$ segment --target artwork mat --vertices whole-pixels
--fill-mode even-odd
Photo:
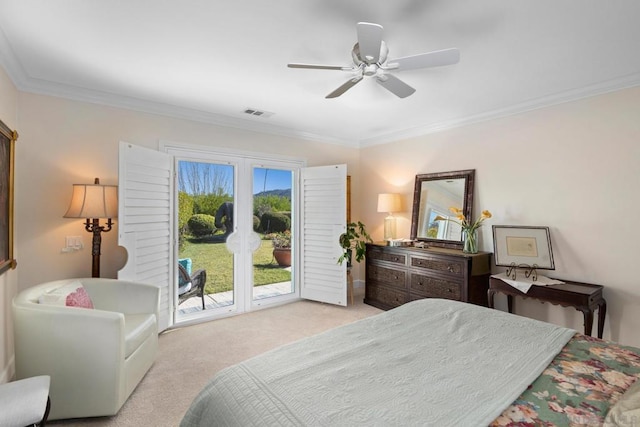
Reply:
[[[493,225],[494,254],[496,266],[515,267],[535,267],[539,269],[555,270],[550,237],[549,227],[527,226],[515,226]]]
[[[14,243],[13,239],[14,223],[14,184],[15,150],[15,142],[18,137],[17,132],[10,129],[4,122],[0,120],[0,172],[0,211],[0,275],[9,269],[14,269],[17,265],[14,257]]]

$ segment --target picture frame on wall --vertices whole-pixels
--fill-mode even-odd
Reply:
[[[14,178],[15,156],[15,143],[18,137],[17,132],[10,129],[4,122],[0,120],[0,275],[9,269],[14,269],[17,264],[14,258],[13,226],[14,218]]]
[[[549,227],[539,226],[519,226],[493,225],[494,254],[496,266],[515,267],[525,266],[540,269],[555,270],[550,237]]]

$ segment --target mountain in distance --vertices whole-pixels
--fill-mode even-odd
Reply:
[[[272,196],[285,197],[289,199],[291,199],[291,189],[274,189],[276,190],[272,190],[264,191],[254,194],[254,197],[263,196]]]

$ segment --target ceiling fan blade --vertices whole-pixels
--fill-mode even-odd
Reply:
[[[409,96],[415,92],[415,89],[396,77],[392,75],[388,74],[383,74],[376,77],[377,82],[385,88],[397,96],[401,98],[405,98]]]
[[[456,64],[460,59],[460,51],[456,48],[442,50],[425,53],[389,60],[385,67],[390,69],[397,68],[398,71],[440,66]]]
[[[383,32],[383,27],[378,24],[363,22],[359,22],[357,25],[357,33],[360,56],[362,60],[368,64],[372,64],[378,62],[380,55]]]
[[[290,68],[316,69],[331,70],[339,70],[348,71],[353,69],[350,67],[337,66],[325,65],[307,64],[295,63],[290,63],[286,65]]]
[[[335,98],[341,95],[347,91],[349,89],[354,86],[358,83],[363,79],[363,76],[356,76],[346,82],[338,88],[326,96],[325,98],[329,99],[330,98]]]

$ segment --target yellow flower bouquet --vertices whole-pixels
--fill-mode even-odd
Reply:
[[[446,218],[439,215],[435,217],[435,221],[452,221],[460,225],[463,233],[463,242],[464,240],[463,252],[470,253],[478,253],[477,230],[485,220],[491,218],[492,216],[491,212],[487,210],[483,210],[481,214],[474,222],[470,222],[463,213],[462,209],[451,207],[450,211],[454,214],[456,219]]]

